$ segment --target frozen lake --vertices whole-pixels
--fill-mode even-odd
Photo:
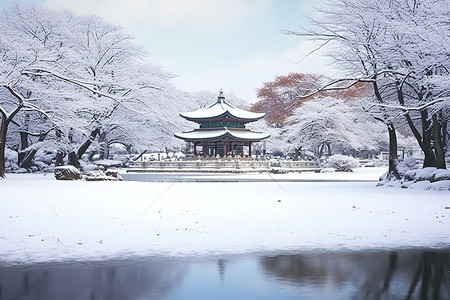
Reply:
[[[357,168],[354,172],[318,173],[313,172],[274,174],[269,172],[237,173],[221,173],[181,172],[178,170],[173,170],[173,172],[136,172],[124,170],[121,173],[122,178],[126,181],[157,182],[377,182],[379,178],[386,170],[385,168]]]
[[[450,299],[450,237],[448,233],[450,218],[450,199],[447,192],[434,192],[421,189],[377,188],[375,180],[384,170],[361,169],[351,174],[251,174],[256,177],[273,176],[273,181],[223,182],[203,182],[191,181],[149,182],[127,181],[118,182],[58,181],[51,176],[40,174],[12,174],[0,182],[2,192],[0,216],[0,299],[278,299]],[[245,178],[215,174],[220,178]]]
[[[450,249],[432,250],[416,249],[414,250],[386,251],[294,253],[289,254],[221,256],[189,258],[137,258],[124,261],[83,262],[69,263],[48,263],[5,267],[0,269],[0,299],[190,299],[385,299],[450,299]]]

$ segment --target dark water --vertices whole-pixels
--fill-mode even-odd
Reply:
[[[61,263],[23,266],[2,266],[0,270],[0,299],[134,299],[282,299],[450,299],[450,249],[446,250],[418,250],[310,253],[264,256],[234,256],[184,259],[152,258],[122,261]]]

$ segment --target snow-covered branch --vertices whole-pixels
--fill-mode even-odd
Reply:
[[[23,71],[24,74],[32,75],[37,76],[42,76],[46,74],[50,75],[69,83],[76,85],[85,89],[93,93],[106,98],[110,99],[129,110],[138,114],[142,114],[142,112],[134,109],[123,102],[119,99],[111,95],[95,89],[93,86],[95,86],[95,83],[85,83],[76,79],[65,76],[49,70],[41,69],[28,69]]]
[[[397,110],[401,110],[406,113],[413,111],[421,111],[433,106],[446,100],[441,98],[431,101],[432,102],[427,102],[420,106],[410,107],[403,106],[401,105],[387,104],[379,103],[375,103],[370,107],[381,107],[393,109]]]

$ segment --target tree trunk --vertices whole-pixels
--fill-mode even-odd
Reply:
[[[73,166],[77,168],[78,169],[80,169],[80,165],[77,154],[76,155],[75,151],[70,151],[68,155],[68,163]]]
[[[37,149],[33,149],[30,151],[26,152],[26,155],[20,163],[20,167],[27,169],[31,167],[31,163],[34,158],[34,157],[38,150]],[[48,133],[49,132],[44,132],[46,133],[41,133],[37,142],[41,142],[44,141]]]
[[[331,148],[331,147],[330,143],[326,143],[327,151],[327,153],[328,157],[332,155]]]
[[[18,104],[17,105],[8,116],[2,112],[1,116],[0,131],[0,178],[5,178],[5,160],[6,138],[7,130],[10,122],[15,116],[24,106],[23,97],[16,91],[11,87],[7,85],[3,85],[3,87],[8,90],[10,94],[18,100]]]
[[[142,151],[137,157],[134,157],[130,160],[135,161],[139,160],[142,156],[144,154],[148,151],[146,150]]]
[[[442,133],[441,132],[442,140],[442,146],[444,150],[444,153],[447,153],[448,151],[448,140],[449,134],[447,133],[447,129],[448,121],[446,120],[445,119],[441,127]]]
[[[57,152],[55,160],[55,164],[56,168],[58,166],[62,166],[64,165],[64,161],[65,153],[61,150],[57,150]]]
[[[397,179],[401,178],[397,165],[398,158],[397,151],[397,140],[395,128],[393,124],[392,123],[388,123],[387,125],[389,137],[389,167],[388,172],[389,176],[393,176]]]
[[[387,113],[384,118],[377,118],[381,121],[387,125],[388,132],[389,138],[389,159],[388,178],[392,178],[393,175],[396,179],[400,179],[400,174],[398,170],[397,164],[398,158],[397,151],[398,149],[396,133],[394,125],[392,121],[388,121]],[[374,93],[379,103],[383,103],[383,99],[381,94],[376,80],[373,83]],[[376,76],[373,78],[376,79]]]
[[[332,155],[331,150],[331,146],[329,142],[324,142],[320,144],[319,149],[319,158],[322,157],[323,154],[326,149],[326,151],[328,157]]]
[[[82,155],[85,153],[96,137],[100,132],[100,129],[98,128],[91,132],[90,136],[79,148],[77,152],[78,158],[79,159],[81,159]]]
[[[99,158],[101,159],[105,159],[105,152],[107,145],[106,138],[106,134],[105,132],[101,132],[99,136],[99,145],[100,143]]]
[[[0,178],[4,178],[5,176],[5,155],[6,143],[7,125],[7,121],[6,117],[2,115],[1,119],[0,128]]]
[[[412,132],[424,154],[424,160],[423,167],[434,166],[436,165],[436,159],[435,155],[432,150],[429,135],[425,133],[423,129],[424,134],[423,138],[415,126],[409,114],[406,114],[405,116]],[[421,125],[426,127],[426,123]]]
[[[433,114],[432,118],[433,128],[433,137],[435,150],[436,164],[437,168],[442,169],[446,169],[445,155],[442,142],[441,131],[441,127],[438,121],[436,114]]]
[[[105,148],[106,146],[105,151],[105,158],[108,159],[109,159],[109,145],[110,147],[109,143],[105,143]]]
[[[37,151],[37,149],[33,149],[30,151],[25,152],[26,156],[22,158],[22,160],[19,165],[22,168],[29,169],[31,166],[31,164],[35,155]],[[20,153],[19,154],[20,156]]]
[[[20,131],[20,137],[21,143],[20,150],[18,156],[18,165],[20,166],[27,155],[28,151],[24,151],[29,147],[28,138],[28,132],[22,131]]]
[[[88,160],[91,161],[93,160],[93,158],[97,152],[98,151],[92,151],[88,156]]]
[[[301,149],[301,147],[297,147],[293,150],[295,151],[294,154],[294,159],[295,161],[299,160]]]
[[[57,152],[55,160],[55,166],[63,166],[64,164],[65,151],[61,149],[58,149]],[[59,128],[55,128],[55,134],[57,138],[57,140],[60,140],[62,137],[62,132]]]
[[[447,128],[448,122],[449,121],[445,120],[444,121],[442,124],[442,148],[444,149],[444,153],[447,153],[448,149],[448,139],[450,136],[447,132]]]
[[[424,153],[424,158],[423,167],[435,167],[437,166],[435,153],[433,151],[431,142],[432,140],[432,125],[429,120],[428,117],[428,112],[424,110],[425,111],[421,111],[422,131],[422,142],[423,146],[422,149]]]
[[[324,148],[324,144],[322,143],[319,145],[318,158],[321,158],[323,154]]]

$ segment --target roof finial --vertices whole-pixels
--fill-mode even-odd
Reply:
[[[218,102],[222,102],[225,98],[223,95],[223,91],[224,90],[220,89],[218,98]]]

